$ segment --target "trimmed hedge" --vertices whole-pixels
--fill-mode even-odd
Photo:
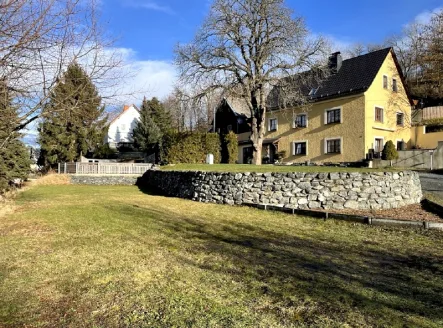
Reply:
[[[238,141],[237,136],[234,132],[230,131],[228,134],[224,135],[223,139],[222,152],[222,161],[225,163],[231,164],[235,164],[238,159]]]
[[[387,141],[382,152],[382,159],[385,160],[393,160],[398,159],[399,156],[395,146],[393,142],[390,140],[388,141]]]
[[[205,163],[207,154],[214,154],[214,163],[220,163],[221,159],[221,145],[219,135],[215,133],[195,133],[173,133],[165,136],[163,145],[165,158],[166,162],[174,164],[183,163],[195,164],[200,163]]]

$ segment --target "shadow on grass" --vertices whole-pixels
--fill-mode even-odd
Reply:
[[[364,325],[400,325],[414,316],[415,320],[433,322],[442,320],[443,295],[443,257],[428,255],[425,249],[403,253],[386,249],[388,242],[385,246],[371,240],[372,227],[367,231],[369,242],[354,242],[334,237],[334,229],[340,229],[340,224],[318,238],[303,234],[278,232],[244,223],[232,221],[217,222],[200,217],[179,216],[166,210],[117,207],[119,211],[133,210],[140,211],[137,215],[145,215],[157,223],[159,232],[168,236],[171,244],[182,250],[172,253],[180,264],[230,276],[233,280],[243,283],[250,291],[251,299],[265,297],[272,300],[273,305],[266,310],[285,320],[289,309],[297,309],[304,324],[315,324],[320,317],[338,322],[353,322],[355,313],[365,320]],[[201,262],[202,255],[206,260]]]

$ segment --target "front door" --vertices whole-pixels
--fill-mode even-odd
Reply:
[[[379,154],[383,151],[384,145],[384,139],[382,138],[375,138],[374,151],[376,155],[381,155]]]

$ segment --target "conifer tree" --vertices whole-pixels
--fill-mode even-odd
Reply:
[[[155,123],[163,134],[165,134],[171,129],[172,121],[170,113],[166,110],[162,102],[161,102],[155,97],[154,97],[150,100],[148,101],[147,102],[145,98],[144,101],[151,112],[152,113],[152,117]]]
[[[104,137],[107,118],[104,114],[104,107],[101,103],[101,98],[98,93],[97,89],[87,74],[79,64],[73,62],[67,69],[61,80],[53,89],[49,101],[44,110],[44,119],[39,128],[40,135],[39,140],[41,147],[41,157],[40,164],[49,165],[61,162],[71,162],[79,159],[81,154],[85,155],[89,152],[93,152],[101,142]]]
[[[163,135],[161,130],[154,120],[154,114],[150,105],[150,101],[147,101],[145,97],[140,108],[140,119],[137,123],[134,129],[133,133],[133,137],[135,142],[139,147],[142,151],[148,154],[159,150]]]
[[[0,143],[8,139],[4,147],[0,148],[0,194],[6,190],[10,181],[14,179],[25,179],[30,171],[30,154],[21,140],[20,141],[21,136],[18,132],[14,132],[13,129],[15,127],[14,123],[19,122],[19,117],[17,109],[13,106],[12,102],[11,95],[5,82],[0,82]]]

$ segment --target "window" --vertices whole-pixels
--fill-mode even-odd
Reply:
[[[126,124],[121,124],[120,127],[121,131],[126,131]]]
[[[228,132],[232,131],[232,125],[227,125],[227,130]]]
[[[404,114],[402,113],[397,113],[396,120],[397,127],[398,126],[403,126],[404,124]]]
[[[340,108],[336,109],[326,110],[326,124],[339,123],[341,122],[341,109]]]
[[[377,122],[381,122],[382,124],[383,120],[383,108],[377,107],[375,107],[375,121]]]
[[[379,153],[383,151],[384,145],[384,139],[382,138],[375,138],[374,147],[374,151],[377,153]]]
[[[293,145],[293,155],[306,155],[307,153],[307,142],[305,141],[302,141],[298,142],[294,142]]]
[[[398,140],[397,143],[397,150],[404,150],[405,148],[405,146],[404,141],[400,140]]]
[[[397,80],[395,79],[393,79],[392,82],[392,88],[393,92],[398,92]]]
[[[294,122],[294,127],[297,128],[307,127],[307,115],[305,114],[299,114],[301,115],[297,115]]]
[[[383,77],[383,87],[384,89],[388,89],[388,78],[385,74]]]
[[[276,118],[272,118],[274,119],[269,119],[269,122],[268,131],[277,131],[278,126],[278,122]]]
[[[309,93],[309,96],[311,96],[315,95],[319,88],[318,87],[316,88],[312,88]]]
[[[341,153],[341,138],[336,138],[338,139],[326,139],[326,152],[327,154],[336,153]]]

